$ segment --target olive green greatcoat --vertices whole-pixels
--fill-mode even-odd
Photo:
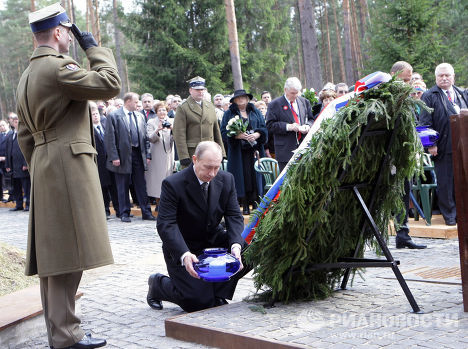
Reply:
[[[86,52],[92,71],[83,70],[70,57],[60,54],[52,48],[43,46],[36,49],[31,57],[29,66],[22,75],[17,90],[17,110],[20,122],[18,129],[18,141],[29,167],[31,178],[31,195],[26,269],[26,275],[37,275],[44,277],[80,271],[113,263],[113,259],[108,236],[106,219],[95,157],[93,129],[89,111],[88,100],[95,99],[109,99],[120,92],[120,80],[113,55],[110,49],[98,47],[89,48]]]
[[[191,159],[197,145],[202,141],[213,141],[219,144],[223,151],[223,158],[225,154],[217,117],[214,105],[210,102],[204,100],[201,107],[190,95],[186,101],[177,108],[173,129],[174,138],[179,159]]]

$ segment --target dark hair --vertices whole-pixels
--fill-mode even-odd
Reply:
[[[268,91],[264,91],[261,93],[261,97],[263,97],[263,95],[268,93],[269,94],[271,95],[272,94]]]

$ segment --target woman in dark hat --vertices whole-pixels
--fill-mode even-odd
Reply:
[[[243,214],[250,214],[249,205],[258,201],[258,195],[263,195],[263,185],[258,186],[257,176],[254,168],[255,156],[255,151],[259,151],[260,157],[265,157],[264,146],[268,138],[268,134],[264,118],[260,111],[249,101],[254,97],[244,90],[236,90],[230,101],[232,104],[224,114],[221,126],[221,131],[223,139],[227,139],[228,149],[228,161],[227,170],[234,175],[236,188],[238,197],[243,206]],[[242,120],[248,122],[247,131],[233,136],[229,137],[227,127],[230,120],[237,116]]]

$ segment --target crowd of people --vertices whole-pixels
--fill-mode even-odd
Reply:
[[[244,90],[237,90],[231,95],[216,93],[212,99],[206,88],[204,78],[197,77],[189,80],[189,96],[185,100],[178,95],[168,95],[165,100],[156,100],[151,93],[145,93],[140,96],[131,92],[120,98],[90,102],[100,178],[106,214],[110,216],[111,203],[118,218],[125,222],[131,222],[130,208],[134,205],[141,207],[143,220],[155,220],[149,204],[154,204],[157,213],[162,181],[173,173],[190,165],[195,148],[200,141],[213,140],[222,147],[225,160],[223,168],[234,175],[238,200],[247,216],[263,194],[264,183],[262,177],[254,171],[254,162],[260,157],[276,158],[281,171],[283,169],[320,112],[334,99],[351,92],[346,83],[326,83],[317,94],[318,102],[312,105],[309,101],[301,96],[302,84],[297,78],[287,78],[284,88],[284,95],[274,99],[269,91],[262,92],[259,99]],[[28,210],[30,185],[27,165],[19,149],[16,134],[17,115],[11,112],[7,121],[0,121],[0,154],[2,195],[4,188],[8,189],[9,197],[1,200],[17,202],[14,210]],[[419,106],[415,112],[416,121],[430,126],[442,133],[438,152],[433,148],[427,150],[434,156],[440,192],[438,196],[442,213],[448,225],[454,225],[456,216],[450,167],[446,155],[447,125],[440,125],[440,111],[436,111],[436,120],[434,125],[433,114],[422,111]],[[412,66],[405,62],[397,62],[390,73],[399,73],[399,78],[414,88],[411,97],[425,100],[431,107],[441,101],[440,95],[434,95],[441,86],[437,85],[424,95],[427,87],[420,73],[412,72]],[[455,112],[466,106],[466,93],[453,86],[453,81],[450,86],[454,94],[454,102],[442,104],[445,109]],[[230,120],[237,116],[247,124],[246,131],[229,138],[227,126]],[[453,69],[448,63],[442,66],[453,77]],[[436,80],[441,70],[439,66],[436,72]]]
[[[212,102],[203,78],[197,76],[188,81],[189,96],[184,100],[178,95],[170,95],[163,101],[155,100],[150,93],[138,94],[129,91],[120,100],[121,83],[112,50],[99,46],[91,33],[80,31],[69,19],[65,10],[57,3],[29,14],[29,23],[37,45],[17,87],[17,114],[10,112],[8,123],[0,120],[0,184],[8,176],[9,197],[4,200],[17,202],[14,210],[30,210],[25,275],[38,275],[49,345],[55,348],[98,348],[106,345],[106,341],[85,333],[75,312],[75,297],[83,271],[114,263],[105,217],[110,215],[110,202],[123,223],[131,222],[131,205],[139,205],[144,220],[156,220],[149,203],[157,204],[157,231],[163,243],[163,252],[169,276],[158,273],[149,276],[147,302],[152,309],[163,309],[162,301],[171,301],[188,312],[225,304],[233,295],[238,279],[251,268],[242,264],[244,218],[238,206],[241,202],[245,215],[263,192],[262,178],[253,170],[255,156],[274,157],[282,170],[309,132],[318,114],[335,98],[348,92],[348,85],[327,83],[319,94],[320,102],[314,105],[301,95],[302,83],[293,76],[286,80],[283,94],[273,99],[270,92],[264,91],[258,101],[246,90],[237,90],[231,95],[215,94]],[[418,121],[435,129],[440,135],[439,142],[428,150],[434,159],[438,183],[438,194],[440,210],[448,226],[456,224],[449,116],[468,106],[468,94],[454,85],[454,69],[444,62],[435,68],[436,85],[427,91],[420,75],[413,73],[411,65],[397,61],[390,71],[404,82],[413,84],[415,98],[421,98],[433,111],[417,110]],[[239,260],[242,271],[229,281],[216,283],[202,282],[193,267],[203,249],[223,247]],[[67,55],[73,36],[87,56],[90,70],[83,68]],[[397,236],[397,248],[425,248],[413,243],[408,235],[406,217]],[[226,171],[220,171],[223,158],[227,159]]]

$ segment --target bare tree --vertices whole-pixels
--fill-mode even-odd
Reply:
[[[243,85],[241,68],[238,38],[237,29],[236,17],[235,13],[234,0],[225,0],[226,16],[228,31],[229,43],[231,62],[232,72],[233,74],[234,90],[243,89]]]
[[[36,11],[35,2],[36,1],[32,0],[31,1],[30,11],[32,12]],[[32,38],[34,50],[36,48],[37,44],[34,38],[34,36],[32,33]]]
[[[353,0],[351,0],[351,17],[350,15],[351,21],[352,47],[353,49],[354,67],[355,67],[354,72],[355,72],[354,79],[355,80],[359,79],[361,75],[363,66],[362,63],[361,45],[360,43],[359,32],[357,22],[357,13],[355,5]]]
[[[300,17],[304,61],[306,80],[304,85],[308,88],[312,87],[318,92],[322,87],[323,82],[322,79],[322,72],[319,54],[315,23],[316,21],[312,0],[298,0],[298,5]]]
[[[361,30],[361,38],[364,38],[365,34],[367,30],[367,24],[370,24],[370,17],[367,2],[367,0],[359,0],[360,6],[360,10]]]
[[[341,37],[339,28],[338,23],[336,12],[335,0],[330,0],[332,7],[335,26],[335,31],[337,44],[337,48],[339,60],[340,74],[341,82],[342,82],[346,81],[345,68],[344,63],[342,46],[341,41]]]
[[[101,46],[101,35],[100,26],[99,7],[99,2],[98,0],[94,0],[93,2],[94,4],[95,20],[94,27],[96,40],[98,44],[98,46]]]
[[[118,69],[119,76],[121,77],[122,85],[120,96],[122,97],[124,93],[128,91],[128,79],[127,75],[124,71],[122,62],[121,51],[120,34],[119,25],[120,21],[117,12],[118,5],[117,0],[113,0],[113,5],[112,12],[113,10],[114,33],[115,47],[116,61]]]
[[[75,23],[75,16],[74,5],[73,0],[67,0],[67,8],[71,18],[70,19],[72,23]],[[71,44],[72,48],[71,50],[72,56],[72,58],[76,61],[78,56],[77,52],[76,41],[74,40],[73,39]]]
[[[325,28],[326,32],[327,48],[327,52],[328,68],[330,81],[332,82],[334,81],[333,68],[332,57],[331,52],[330,35],[328,19],[328,13],[327,9],[328,5],[326,0],[324,1],[323,2],[324,10]]]
[[[350,19],[349,4],[349,0],[343,0],[343,5],[342,3],[343,11],[344,34],[345,48],[345,62],[346,78],[346,82],[348,85],[353,83],[354,77],[353,71],[352,56],[352,51],[351,44],[352,46],[351,37]]]

